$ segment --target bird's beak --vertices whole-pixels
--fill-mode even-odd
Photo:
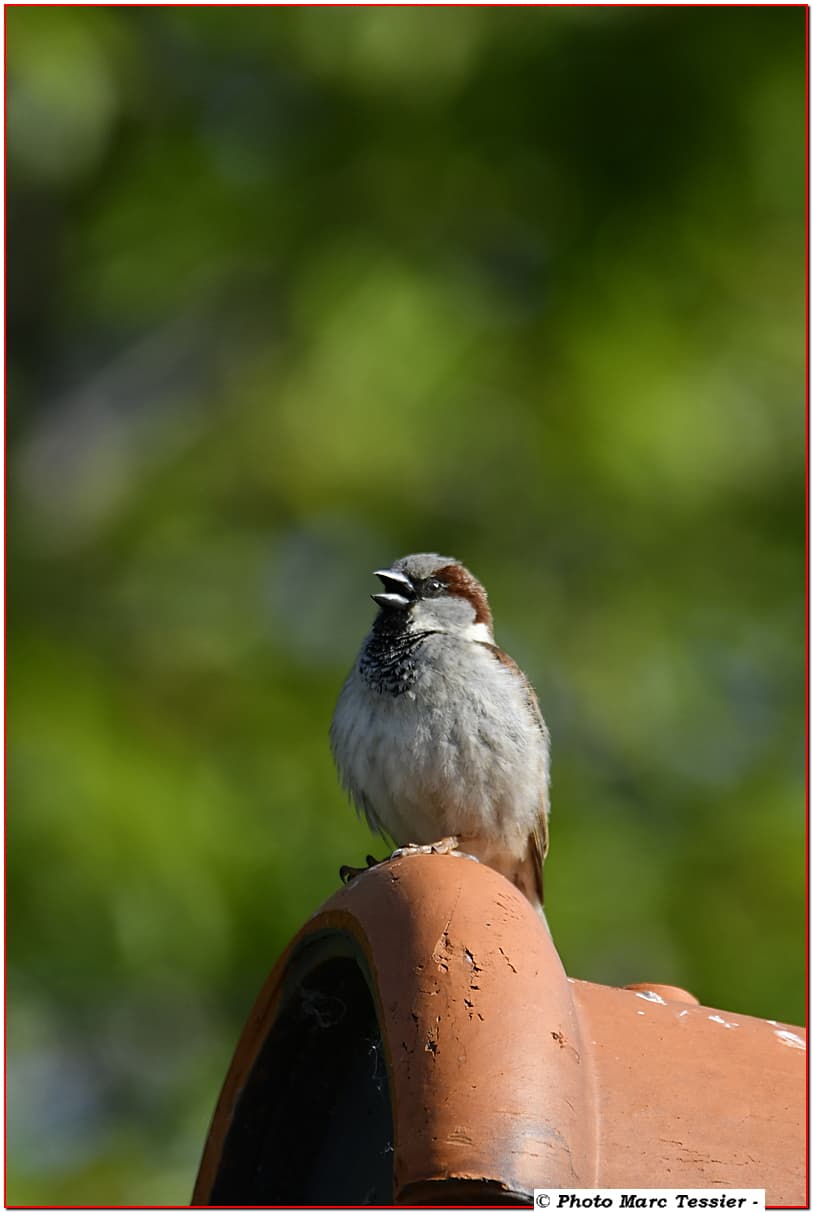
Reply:
[[[379,570],[374,573],[382,582],[386,592],[371,595],[372,599],[380,606],[401,609],[407,609],[415,599],[415,591],[411,580],[403,573],[394,569]]]

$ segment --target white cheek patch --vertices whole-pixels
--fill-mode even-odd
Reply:
[[[411,628],[416,631],[437,629],[437,623],[433,616],[427,611],[426,606],[423,602],[419,601],[411,608],[409,623]]]
[[[427,602],[419,601],[412,607],[410,623],[411,628],[416,631],[424,630],[449,634],[463,640],[484,643],[493,643],[493,634],[485,622],[463,622],[465,614],[473,614],[473,608],[463,601],[459,601],[461,619],[443,608],[450,607],[455,600],[451,598],[445,599],[431,600]]]
[[[493,643],[493,637],[491,631],[485,623],[481,622],[468,625],[461,634],[465,639],[482,643]]]

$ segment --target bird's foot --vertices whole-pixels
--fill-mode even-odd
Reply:
[[[430,844],[422,844],[410,843],[396,849],[386,858],[390,860],[418,854],[441,854],[470,859],[475,862],[480,862],[477,857],[459,849],[459,839],[455,836],[448,836]],[[366,858],[366,867],[354,867],[350,865],[342,865],[339,870],[340,879],[346,885],[367,871],[385,861],[377,859],[369,854]]]
[[[447,836],[431,844],[419,844],[411,843],[398,848],[391,853],[390,860],[416,854],[442,854],[466,858],[479,862],[477,857],[459,849],[460,841],[457,836]]]
[[[376,866],[381,862],[371,855],[366,855],[366,867],[355,867],[348,865],[342,865],[339,870],[340,879],[344,884],[348,884],[354,879],[365,872]]]

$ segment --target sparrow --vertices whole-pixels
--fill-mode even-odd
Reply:
[[[542,866],[548,850],[549,786],[549,735],[534,690],[519,666],[495,643],[486,590],[458,560],[433,553],[407,555],[375,573],[384,590],[371,596],[380,609],[339,695],[330,729],[330,745],[341,783],[372,830],[397,844],[395,855],[420,852],[466,854],[495,869],[516,885],[543,916]]]

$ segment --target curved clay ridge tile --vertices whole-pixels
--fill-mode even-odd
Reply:
[[[805,1203],[805,1041],[801,1029],[693,1005],[685,991],[653,986],[621,990],[567,979],[550,935],[521,893],[490,868],[457,857],[407,856],[367,871],[330,899],[305,925],[273,970],[249,1018],[219,1099],[192,1202],[204,1205],[224,1168],[226,1138],[245,1086],[264,1070],[254,1064],[265,1041],[272,1040],[283,1004],[320,950],[351,958],[360,966],[372,991],[385,1050],[394,1132],[394,1199],[401,1203],[469,1203],[480,1184],[484,1199],[528,1197],[535,1187],[711,1186],[766,1187],[768,1204]]]
[[[531,1194],[542,1173],[554,1187],[590,1186],[594,1179],[592,1088],[570,989],[552,939],[526,898],[490,868],[454,857],[409,857],[365,874],[346,894],[346,910],[334,897],[327,918],[363,934],[363,944],[377,992],[389,1063],[395,1113],[395,1197],[409,1203],[412,1186],[450,1178],[497,1182],[510,1192]]]

